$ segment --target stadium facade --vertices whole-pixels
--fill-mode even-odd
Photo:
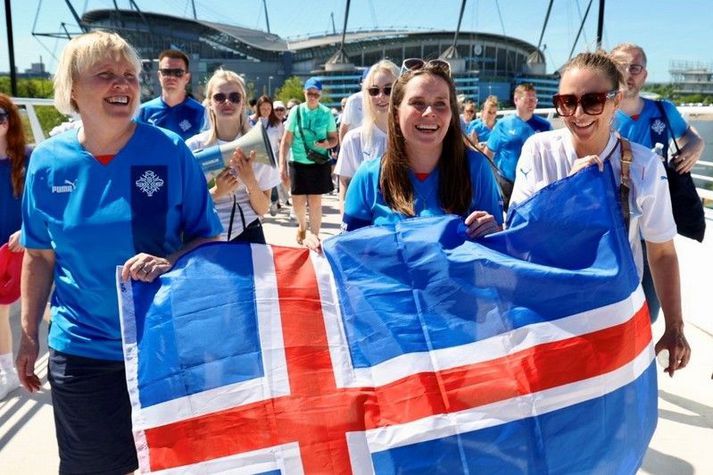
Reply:
[[[157,55],[166,48],[178,48],[191,58],[192,87],[195,94],[200,97],[204,81],[218,67],[234,70],[254,84],[256,92],[271,94],[287,78],[294,75],[303,79],[315,75],[322,79],[331,105],[337,105],[342,98],[356,91],[363,69],[386,57],[399,65],[404,58],[417,57],[429,59],[446,56],[451,63],[458,92],[479,103],[491,93],[508,103],[515,84],[532,81],[539,89],[541,107],[551,104],[551,95],[559,81],[551,75],[546,75],[544,58],[536,47],[524,41],[503,35],[460,31],[457,52],[451,48],[454,31],[379,30],[347,32],[343,51],[339,51],[342,36],[336,34],[290,40],[263,31],[207,21],[132,10],[105,9],[85,12],[81,22],[89,28],[116,31],[129,40],[137,49],[144,61],[144,96],[157,96],[159,89],[155,75]]]

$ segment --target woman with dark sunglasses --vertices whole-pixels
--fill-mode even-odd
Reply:
[[[364,117],[361,126],[347,132],[342,141],[334,173],[339,176],[340,184],[339,192],[340,208],[343,209],[344,199],[350,180],[362,162],[383,156],[384,148],[385,150],[389,100],[393,84],[398,77],[399,71],[397,66],[389,60],[382,60],[371,67],[367,75],[362,82],[362,90],[364,99]]]
[[[280,182],[277,169],[254,161],[238,149],[233,156],[233,167],[226,168],[216,176],[214,184],[210,190],[218,215],[223,226],[222,241],[266,243],[260,218],[269,210],[271,189]],[[244,111],[245,97],[245,87],[242,78],[232,71],[217,69],[207,84],[205,91],[206,97],[205,102],[208,113],[209,128],[187,140],[186,144],[192,151],[233,141],[246,133],[250,128]]]
[[[618,185],[622,180],[622,156],[630,146],[631,154],[629,198],[621,207],[629,210],[629,239],[640,279],[644,268],[641,239],[645,240],[657,294],[662,304],[666,326],[665,332],[654,348],[658,352],[665,349],[669,351],[669,364],[666,370],[672,377],[675,371],[686,366],[690,357],[690,349],[683,332],[678,262],[673,240],[677,230],[672,214],[667,181],[660,178],[666,176],[660,157],[647,148],[621,139],[613,132],[611,124],[621,96],[622,75],[616,65],[607,55],[599,53],[580,53],[563,67],[559,90],[553,97],[553,103],[566,128],[534,135],[524,144],[518,166],[511,202],[511,208],[524,201],[538,190],[555,181],[594,165],[603,171],[605,160],[610,162]]]
[[[466,147],[462,133],[455,87],[448,64],[440,60],[427,62],[420,60],[415,64],[402,66],[403,73],[394,83],[391,93],[388,117],[387,149],[381,158],[365,162],[356,171],[346,195],[342,227],[348,231],[371,225],[391,225],[408,218],[456,214],[463,217],[468,238],[477,238],[499,230],[502,222],[501,197],[493,174],[485,157],[476,150]],[[321,248],[318,241],[310,239],[306,244],[314,250]]]

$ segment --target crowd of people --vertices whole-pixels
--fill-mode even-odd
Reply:
[[[170,269],[177,258],[205,241],[265,243],[262,217],[291,201],[297,225],[296,242],[319,252],[323,195],[334,189],[333,173],[338,177],[343,232],[421,216],[460,215],[469,238],[476,239],[503,229],[505,198],[515,206],[551,182],[610,160],[617,182],[630,183],[628,227],[631,247],[654,319],[660,300],[667,328],[655,349],[670,351],[668,371],[671,375],[687,365],[691,352],[684,336],[677,257],[673,241],[676,230],[660,158],[652,152],[647,122],[658,118],[658,108],[638,96],[646,76],[646,56],[639,46],[628,44],[615,48],[612,55],[582,52],[562,68],[561,83],[553,102],[566,127],[553,131],[550,123],[534,113],[538,100],[533,86],[519,85],[514,92],[515,113],[496,120],[499,102],[493,95],[483,101],[478,119],[474,101],[460,101],[448,61],[410,58],[400,67],[385,59],[366,70],[359,92],[348,99],[338,125],[332,111],[319,102],[324,89],[317,77],[305,81],[303,97],[284,103],[265,96],[258,97],[250,112],[245,82],[237,72],[218,68],[206,83],[203,104],[186,93],[190,77],[189,58],[178,50],[165,51],[159,58],[160,97],[140,105],[139,82],[141,63],[134,49],[116,33],[94,32],[75,37],[64,49],[55,76],[55,102],[59,111],[80,116],[78,125],[41,143],[31,152],[26,148],[17,108],[8,97],[0,95],[0,240],[13,252],[24,252],[21,297],[22,334],[14,368],[7,305],[0,305],[0,398],[20,384],[33,393],[42,385],[34,369],[39,352],[38,328],[51,295],[49,375],[62,472],[131,472],[137,468],[120,334],[114,270],[120,264],[122,278],[151,282]],[[253,151],[236,149],[225,169],[208,181],[191,151],[231,142],[253,127],[264,127],[278,166],[257,162]],[[674,136],[684,144],[676,162],[680,172],[688,171],[702,154],[702,140],[669,103],[664,102]],[[505,197],[492,169],[493,162],[504,178],[514,183],[512,197]]]

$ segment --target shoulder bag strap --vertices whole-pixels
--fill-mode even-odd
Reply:
[[[297,124],[298,128],[303,144],[306,156],[309,156],[309,153],[311,149],[308,148],[303,131],[301,123],[301,112],[302,108],[301,106],[297,106]]]
[[[661,100],[654,101],[662,116],[662,118],[666,126],[667,130],[673,141],[675,149],[677,154],[680,153],[680,148],[675,137],[670,125],[664,106]],[[668,157],[663,157],[667,163],[668,161]]]
[[[630,177],[632,158],[631,145],[629,141],[620,137],[618,138],[621,155],[621,183],[619,187],[619,195],[621,208],[626,230],[629,231],[630,217],[630,211],[629,198],[631,182],[630,181]]]

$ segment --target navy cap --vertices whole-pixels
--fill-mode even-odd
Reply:
[[[305,90],[310,89],[317,89],[318,91],[322,91],[322,82],[318,79],[315,77],[311,77],[305,82],[304,87]]]

